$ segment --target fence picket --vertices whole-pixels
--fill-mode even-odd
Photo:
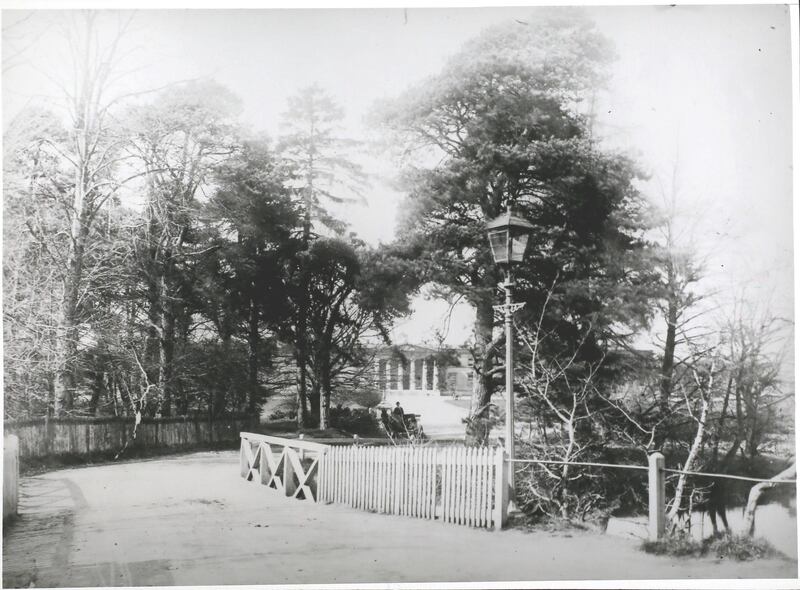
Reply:
[[[422,478],[421,476],[420,461],[422,454],[421,449],[417,448],[413,448],[413,475],[412,498],[412,515],[416,517],[420,517],[420,495]]]
[[[383,512],[384,504],[385,487],[384,484],[384,448],[378,448],[377,453],[378,458],[377,461],[378,483],[378,489],[377,504],[376,508],[378,512]]]
[[[465,488],[465,523],[468,525],[473,525],[472,516],[472,475],[474,447],[469,447],[465,456],[464,484]]]
[[[371,447],[370,452],[371,485],[370,502],[370,510],[376,512],[377,512],[378,496],[378,447]]]
[[[422,452],[422,469],[423,477],[421,491],[421,518],[427,518],[428,514],[428,503],[429,461],[430,448],[425,448]]]
[[[424,448],[422,455],[422,469],[423,475],[421,501],[421,518],[428,518],[429,498],[429,481],[430,477],[429,470],[429,466],[430,448]]]
[[[367,511],[372,510],[373,482],[373,475],[374,473],[372,457],[372,449],[367,447],[365,451],[366,479],[366,503],[365,507]]]
[[[448,505],[447,515],[448,519],[447,521],[451,523],[455,521],[455,488],[454,484],[455,466],[455,449],[449,449],[446,461],[448,481],[447,497]]]
[[[340,461],[340,449],[336,447],[331,448],[332,456],[332,460],[331,465],[335,471],[333,473],[335,474],[333,479],[334,485],[334,502],[341,503],[341,491],[343,483],[342,471]]]
[[[479,527],[483,527],[483,491],[482,487],[483,467],[483,447],[476,449],[476,465],[475,470],[476,474],[475,491],[475,526]]]
[[[295,497],[295,488],[306,490],[301,496],[318,502],[344,504],[365,511],[408,516],[476,527],[488,528],[495,524],[497,505],[503,499],[495,497],[501,457],[495,449],[449,446],[445,447],[429,446],[424,447],[404,446],[382,447],[333,446],[318,451],[315,474],[306,472],[302,462],[295,460],[299,453],[311,450],[303,447],[295,448],[272,441],[261,441],[254,447],[255,441],[242,438],[239,472],[246,477],[251,473],[268,485]]]
[[[324,472],[323,474],[324,466],[324,452],[317,457],[315,486],[311,486],[311,482],[307,480],[306,484],[310,486],[314,493],[313,494],[318,503],[322,502],[321,492],[323,491],[324,484],[323,480]]]
[[[360,510],[365,508],[365,492],[366,487],[365,468],[366,458],[362,448],[354,447],[357,458],[358,470],[357,492],[361,492],[356,494],[357,498],[357,506]]]
[[[469,463],[469,472],[468,485],[469,493],[468,518],[470,526],[476,526],[476,486],[477,464],[477,448],[470,448]]]
[[[364,493],[362,495],[362,499],[361,508],[365,510],[369,508],[368,504],[369,498],[369,470],[368,472],[369,458],[368,449],[363,448],[359,448],[359,453],[361,456],[362,481]]]
[[[402,471],[403,475],[400,479],[401,484],[400,487],[400,495],[401,493],[400,505],[402,506],[401,513],[404,516],[408,516],[408,490],[404,484],[408,481],[408,464],[409,448],[405,447],[403,450],[403,460],[402,464],[403,466]]]
[[[355,499],[355,507],[359,509],[363,509],[364,489],[365,491],[363,473],[364,455],[361,448],[353,446],[353,450],[356,460],[356,476]]]
[[[486,480],[488,476],[487,473],[487,447],[481,447],[481,464],[479,477],[480,483],[480,526],[485,527],[487,526],[487,512],[486,508],[487,502],[487,493]]]
[[[441,495],[442,497],[442,518],[443,522],[449,522],[449,509],[450,505],[449,498],[449,484],[448,467],[449,463],[448,459],[450,448],[445,448],[441,454],[442,487]]]
[[[456,508],[457,504],[456,500],[457,498],[456,494],[457,488],[456,484],[457,482],[456,478],[457,464],[457,449],[450,449],[449,472],[449,480],[450,478],[449,487],[449,522],[456,523],[456,515],[457,513]]]
[[[352,462],[352,453],[350,447],[343,450],[345,478],[345,496],[344,503],[349,505],[351,501],[352,479],[353,475]]]
[[[462,486],[462,524],[469,525],[469,455],[472,448],[466,448],[463,457],[462,478],[461,476]]]
[[[360,501],[360,496],[359,491],[363,489],[360,479],[361,472],[360,457],[359,449],[354,446],[351,449],[351,453],[353,457],[354,471],[352,502],[353,507],[359,507]]]
[[[466,450],[466,448],[462,448],[457,454],[456,468],[457,476],[457,496],[456,521],[459,525],[464,523],[464,479],[463,475],[464,467],[464,461]]]
[[[396,482],[395,491],[397,494],[397,509],[396,514],[401,515],[403,514],[403,489],[404,471],[405,449],[402,449],[398,451],[396,474]]]
[[[344,459],[341,447],[335,447],[336,452],[337,484],[337,495],[336,502],[344,504],[344,494],[346,483],[346,472],[344,464]]]
[[[436,499],[437,491],[436,483],[437,481],[437,456],[438,452],[435,447],[430,449],[429,456],[430,477],[429,488],[429,519],[435,519],[436,513],[437,497]]]
[[[388,449],[381,449],[381,490],[380,511],[383,513],[389,513],[388,506],[389,493],[388,476],[389,466],[388,455]]]
[[[331,483],[330,474],[332,465],[331,462],[331,448],[329,448],[327,452],[323,455],[322,460],[323,473],[324,477],[320,479],[324,480],[324,503],[331,503]]]

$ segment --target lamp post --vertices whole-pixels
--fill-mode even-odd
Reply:
[[[506,403],[505,448],[510,463],[508,473],[509,503],[514,502],[514,468],[513,461],[515,457],[514,440],[514,395],[513,386],[514,378],[513,355],[513,330],[512,319],[513,313],[525,304],[513,304],[511,290],[514,284],[513,279],[512,266],[523,261],[529,237],[534,226],[524,219],[513,215],[509,207],[507,212],[487,223],[487,231],[494,262],[504,269],[505,279],[502,285],[505,293],[505,305],[495,306],[495,309],[504,313],[506,348]]]

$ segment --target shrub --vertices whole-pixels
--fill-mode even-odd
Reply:
[[[745,534],[739,535],[733,535],[728,534],[718,537],[712,537],[704,541],[704,547],[706,552],[715,554],[720,558],[732,558],[738,561],[745,561],[755,559],[774,557],[778,555],[778,551],[766,540],[759,538],[755,538]]]
[[[712,554],[719,558],[730,558],[740,561],[778,556],[777,550],[765,540],[744,535],[737,535],[727,534],[698,541],[685,532],[680,532],[668,535],[657,541],[645,541],[642,547],[645,552],[660,555],[668,555],[678,557],[690,556],[695,557],[700,557]]]
[[[292,410],[283,410],[279,409],[269,414],[268,419],[272,421],[287,420],[296,420],[296,411]]]
[[[362,387],[349,389],[341,388],[336,390],[332,397],[332,401],[339,405],[345,405],[356,404],[366,408],[372,408],[381,403],[383,396],[381,392],[369,387]]]
[[[345,407],[338,406],[330,409],[330,425],[334,428],[353,434],[357,434],[361,436],[376,436],[381,434],[380,426],[376,417],[369,410],[363,409],[352,409]]]
[[[656,541],[647,541],[643,543],[643,550],[648,553],[660,555],[667,555],[679,557],[691,556],[695,557],[699,557],[705,554],[704,544],[694,539],[688,534],[684,532],[677,532],[666,536]]]
[[[565,477],[561,465],[543,465],[533,463],[518,471],[516,479],[516,498],[520,509],[538,520],[557,519],[566,520],[604,530],[611,515],[636,514],[646,511],[647,487],[646,473],[632,474],[627,470],[579,465],[570,466]],[[612,449],[601,444],[587,445],[574,459],[581,462],[594,462],[616,464],[635,464],[642,459],[626,449]],[[534,443],[518,439],[518,455],[519,459],[559,460],[563,459],[563,451],[559,446]]]

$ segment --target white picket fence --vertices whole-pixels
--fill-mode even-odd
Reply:
[[[281,438],[242,432],[241,436],[240,459],[240,475],[249,481],[257,481],[285,496],[317,502],[345,504],[366,511],[407,516],[476,527],[500,529],[506,522],[507,464],[502,448],[482,448],[418,446],[367,447],[361,446],[330,446],[301,440]]]
[[[505,520],[504,492],[506,484],[505,462],[502,449],[452,447],[332,447],[320,461],[318,501],[346,504],[356,508],[381,513],[402,515],[476,527],[500,528]]]

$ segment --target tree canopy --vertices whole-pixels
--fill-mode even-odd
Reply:
[[[591,136],[588,117],[577,111],[582,99],[603,80],[603,68],[611,55],[608,43],[586,22],[556,18],[525,26],[515,23],[489,30],[450,60],[441,73],[383,108],[379,116],[386,127],[404,141],[403,146],[418,155],[403,175],[407,194],[398,247],[418,262],[416,268],[421,280],[433,282],[444,294],[461,296],[476,308],[476,356],[484,365],[475,407],[485,408],[493,391],[491,372],[493,310],[500,270],[493,264],[485,232],[485,223],[511,207],[534,225],[527,259],[515,273],[518,299],[526,302],[525,317],[537,320],[544,309],[544,329],[559,333],[558,346],[579,347],[584,358],[597,360],[603,355],[602,344],[623,337],[647,319],[649,274],[644,233],[647,218],[645,202],[635,188],[636,168],[626,156],[603,150]],[[589,339],[584,334],[589,324],[594,328]]]

